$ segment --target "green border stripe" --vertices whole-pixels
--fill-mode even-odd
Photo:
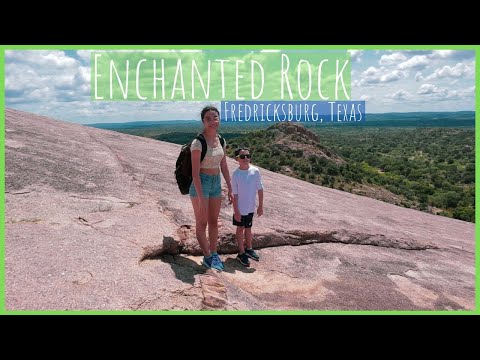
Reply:
[[[78,49],[93,50],[108,50],[131,49],[192,49],[215,50],[226,49],[230,50],[263,49],[320,49],[340,50],[349,49],[372,50],[439,50],[443,49],[462,50],[475,50],[479,45],[293,45],[289,44],[277,45],[207,45],[192,45],[186,44],[184,45],[2,45],[0,47],[7,50],[72,50]]]
[[[480,71],[480,65],[478,61],[480,54],[480,45],[474,45],[324,45],[221,45],[192,45],[187,44],[183,45],[0,45],[0,79],[2,83],[0,90],[0,106],[1,110],[0,119],[1,143],[0,141],[1,198],[0,213],[3,217],[0,227],[1,242],[0,251],[0,314],[15,315],[116,315],[222,315],[339,315],[363,314],[376,315],[480,315],[480,282],[478,268],[478,257],[480,253],[480,243],[477,228],[475,228],[475,239],[476,243],[475,252],[475,310],[456,310],[394,311],[352,311],[348,310],[342,311],[285,311],[281,310],[261,311],[129,311],[113,310],[109,311],[99,310],[43,310],[7,311],[5,307],[5,151],[5,82],[4,75],[5,55],[4,50],[78,50],[83,49],[87,50],[158,49],[189,49],[218,50],[225,49],[232,50],[281,49],[302,50],[309,49],[324,50],[328,49],[333,50],[355,49],[364,50],[439,50],[443,49],[462,50],[476,50],[475,77],[477,81]],[[480,90],[475,80],[476,88],[475,140],[477,145],[480,138],[478,131],[480,104],[479,106]],[[476,150],[475,159],[475,174],[477,180],[480,174],[479,167],[479,155]],[[475,186],[475,194],[476,204],[479,204],[480,197],[476,181]],[[476,223],[480,222],[480,217],[476,209],[475,217]]]
[[[478,179],[480,174],[479,167],[479,162],[480,156],[477,150],[477,146],[479,143],[480,136],[477,130],[479,125],[479,115],[480,107],[479,102],[480,90],[477,83],[478,77],[478,73],[480,70],[478,59],[480,55],[480,48],[478,45],[475,49],[475,88],[475,152],[475,204],[478,205],[480,198],[477,179]],[[479,234],[477,227],[475,226],[475,313],[480,315],[480,306],[479,308],[480,296],[479,291],[480,287],[480,283],[478,267],[478,257],[480,253]],[[477,210],[477,205],[475,208],[475,224],[478,224],[480,219],[480,216]]]
[[[332,310],[298,310],[294,311],[282,310],[264,310],[260,311],[254,310],[222,311],[223,310],[214,311],[207,310],[185,311],[164,310],[152,311],[146,311],[142,310],[138,311],[128,310],[37,310],[14,310],[10,311],[2,311],[3,314],[10,315],[63,315],[67,314],[74,315],[454,315],[478,315],[478,310],[364,310]]]

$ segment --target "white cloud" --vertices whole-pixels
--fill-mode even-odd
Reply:
[[[33,50],[29,51],[6,51],[6,61],[14,61],[17,63],[22,63],[27,64],[34,68],[39,68],[46,69],[50,68],[59,69],[63,69],[74,68],[79,65],[78,61],[72,57],[66,56],[65,52],[54,50]]]
[[[464,59],[469,59],[474,58],[475,54],[475,51],[471,50],[435,50],[430,54],[430,58],[435,59],[453,59],[457,60]]]
[[[430,61],[427,56],[423,55],[417,55],[415,56],[414,56],[408,60],[403,62],[398,65],[398,68],[402,70],[407,69],[411,69],[420,70],[426,67],[430,62]]]
[[[473,77],[475,73],[474,64],[457,63],[455,66],[446,65],[441,68],[436,69],[433,73],[426,78],[427,81],[434,79],[451,78],[461,78],[467,76]]]
[[[21,90],[25,90],[37,88],[41,85],[41,79],[31,67],[27,65],[23,64],[10,63],[6,63],[5,68],[5,87],[7,91],[9,90],[16,91]]]
[[[452,56],[454,51],[452,50],[436,50],[434,51],[431,52],[433,53],[429,56],[432,58],[442,58],[442,59],[451,57]]]
[[[391,98],[398,101],[406,101],[411,98],[411,96],[409,92],[404,90],[399,90],[394,93],[395,94],[390,95]]]
[[[415,80],[416,82],[423,81],[424,79],[422,72],[417,72],[415,76]]]
[[[75,75],[77,83],[78,84],[82,83],[84,84],[88,84],[89,86],[91,73],[91,68],[87,66],[82,66],[78,68],[78,70]]]
[[[372,84],[386,83],[400,80],[401,78],[405,76],[405,73],[398,70],[389,70],[384,67],[380,68],[376,68],[372,66],[367,69],[361,73],[359,81],[355,83],[355,86],[361,86],[365,85]]]
[[[400,71],[396,70],[393,71],[385,74],[380,77],[380,82],[390,82],[399,80],[402,78],[402,74]]]
[[[431,84],[422,84],[417,92],[417,94],[423,95],[436,93],[438,88],[435,85]]]
[[[428,96],[438,100],[455,99],[459,98],[460,92],[457,90],[449,89],[445,87],[441,87],[431,84],[423,84],[416,93],[423,96]]]
[[[397,64],[403,62],[407,60],[407,58],[403,53],[397,52],[389,55],[382,55],[378,64],[386,66]]]
[[[370,67],[362,73],[362,75],[367,76],[376,76],[379,72],[380,70],[372,66]]]
[[[62,51],[8,51],[6,54],[5,79],[6,99],[7,106],[13,103],[20,103],[37,102],[52,103],[64,101],[69,102],[82,99],[90,96],[90,67],[81,65],[80,61],[67,55]]]

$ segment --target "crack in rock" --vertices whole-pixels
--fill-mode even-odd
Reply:
[[[127,204],[126,208],[130,208],[140,204],[142,203],[131,201],[124,201],[121,199],[117,198],[115,198],[119,200],[113,200],[109,198],[105,197],[86,197],[74,195],[70,195],[69,197],[75,198],[83,200],[98,201],[111,203],[118,204]]]
[[[276,232],[255,234],[253,241],[253,246],[257,249],[281,246],[299,246],[317,243],[338,243],[354,245],[367,245],[408,250],[417,250],[438,249],[438,247],[431,243],[420,242],[412,239],[391,238],[381,234],[352,233],[345,231],[334,231],[326,232],[295,230],[287,231],[277,230]],[[181,225],[177,230],[177,237],[163,236],[163,243],[155,246],[144,248],[144,253],[140,261],[147,259],[152,259],[164,254],[168,254],[175,255],[179,254],[202,255],[202,253],[195,236],[195,230],[194,226],[188,225]],[[219,253],[226,254],[232,254],[238,252],[238,247],[234,233],[227,233],[219,236],[218,249]]]
[[[128,238],[126,238],[120,235],[115,234],[111,234],[107,232],[101,230],[96,227],[92,226],[94,225],[103,222],[103,220],[98,221],[92,224],[87,220],[85,218],[78,216],[80,217],[77,217],[78,222],[83,225],[89,227],[105,236],[109,236],[115,238],[119,238],[132,244],[136,246],[139,246],[136,242]],[[140,261],[144,260],[142,258]]]
[[[5,223],[10,224],[25,223],[29,223],[38,224],[43,222],[45,220],[43,220],[39,218],[32,218],[34,219],[30,219],[10,220],[5,222]]]

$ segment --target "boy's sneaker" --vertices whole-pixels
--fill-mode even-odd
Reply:
[[[250,249],[247,248],[245,251],[246,255],[256,261],[259,261],[259,255],[252,249],[254,248]]]
[[[248,267],[250,266],[250,262],[248,257],[246,253],[241,253],[243,254],[238,254],[236,258],[243,266]]]
[[[213,260],[212,263],[212,267],[215,268],[219,267],[221,271],[222,270],[224,269],[224,264],[221,260],[218,254],[218,253],[214,252],[216,253],[212,253]],[[214,264],[216,265],[213,265]]]

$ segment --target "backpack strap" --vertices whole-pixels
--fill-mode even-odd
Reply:
[[[202,162],[206,154],[207,148],[207,143],[205,138],[204,137],[201,133],[197,135],[196,139],[197,139],[201,142],[202,146],[202,149],[200,162]],[[225,147],[225,139],[219,134],[217,134],[221,144],[222,148]]]
[[[220,140],[220,142],[223,149],[225,146],[225,139],[219,134],[217,134]]]
[[[203,135],[204,134],[198,134],[196,138],[197,139],[201,142],[202,146],[201,157],[200,162],[202,162],[206,154],[207,150],[207,144],[206,140]]]

